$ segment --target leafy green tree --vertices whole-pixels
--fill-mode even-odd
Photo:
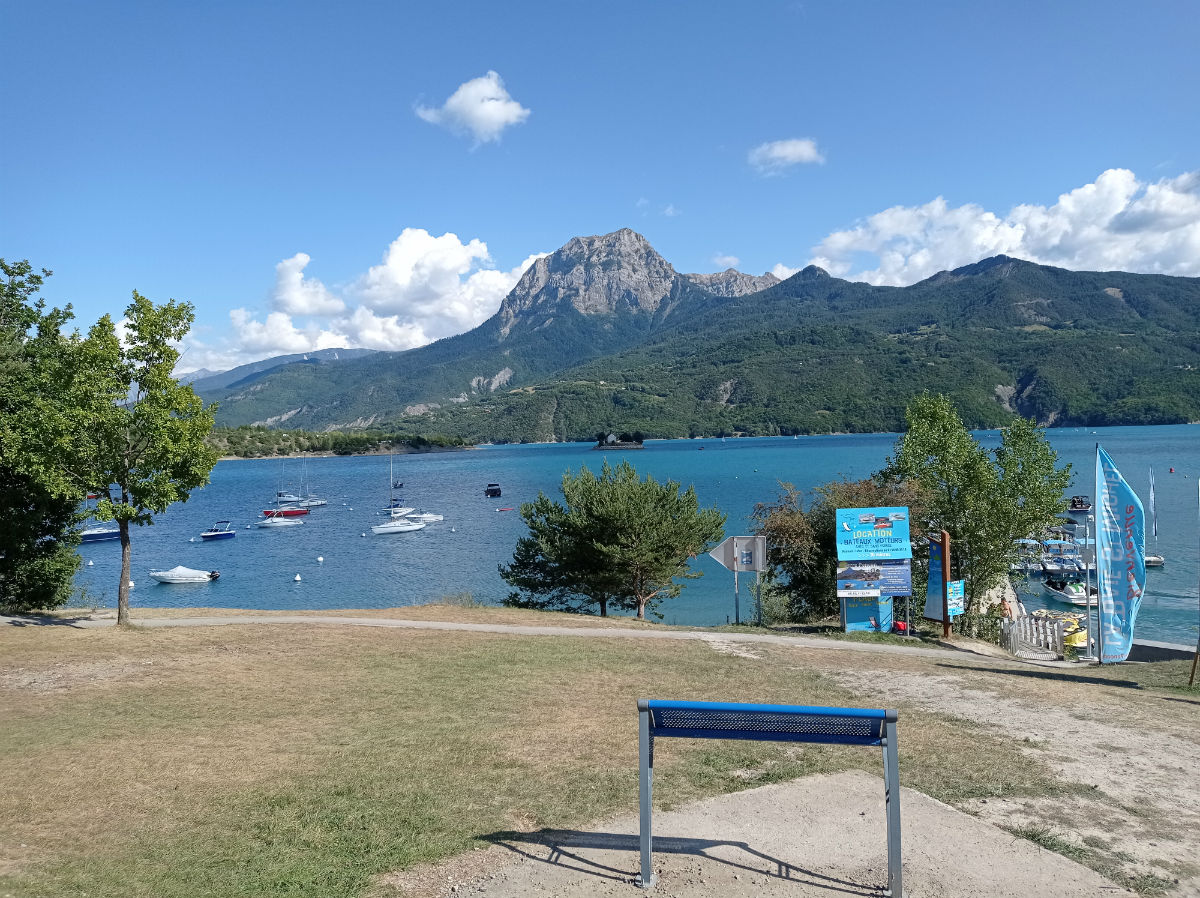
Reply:
[[[158,307],[135,291],[126,311],[122,336],[109,316],[103,316],[84,338],[77,333],[67,338],[41,327],[33,343],[40,382],[58,385],[58,394],[32,402],[25,435],[26,447],[50,460],[60,491],[99,492],[94,517],[117,522],[122,550],[121,577],[118,592],[118,624],[127,624],[131,553],[130,524],[147,525],[173,502],[186,500],[191,490],[205,484],[218,455],[205,444],[213,423],[214,406],[205,407],[190,386],[177,383],[171,375],[180,354],[174,345],[185,336],[194,318],[191,304],[170,301]],[[43,447],[35,449],[34,442],[40,438]]]
[[[682,491],[678,482],[659,483],[651,477],[641,480],[627,461],[612,469],[606,461],[598,477],[583,466],[577,476],[565,471],[562,482],[563,505],[540,493],[536,501],[523,504],[520,512],[531,533],[518,541],[512,564],[498,568],[503,579],[518,590],[505,603],[513,606],[578,610],[595,608],[604,617],[610,608],[635,611],[639,619],[682,590],[676,579],[692,579],[702,574],[687,571],[688,559],[703,552],[723,536],[724,515],[716,509],[701,510],[693,488]]]
[[[804,508],[804,495],[790,483],[781,484],[782,492],[773,503],[759,503],[753,512],[758,534],[766,536],[771,569],[767,574],[769,587],[785,597],[788,619],[803,622],[837,615],[839,608],[836,592],[836,511],[840,508],[905,506],[909,508],[912,540],[920,547],[924,537],[922,521],[926,518],[928,497],[919,484],[913,481],[876,477],[857,481],[834,481],[815,488],[809,508]]]
[[[905,414],[910,428],[898,441],[895,453],[884,472],[885,476],[916,479],[930,495],[929,520],[931,530],[945,529],[951,536],[951,563],[955,578],[964,579],[969,610],[976,610],[985,592],[1002,582],[1016,553],[1015,540],[1041,532],[1066,508],[1065,491],[1070,481],[1070,467],[1057,468],[1057,456],[1033,422],[1021,420],[1001,430],[1001,444],[993,456],[972,437],[947,396],[924,394],[913,400]]]
[[[49,271],[35,272],[27,261],[8,263],[0,258],[0,402],[0,609],[11,613],[58,607],[71,596],[73,577],[79,565],[76,502],[75,496],[57,494],[29,472],[36,469],[36,460],[21,453],[14,436],[19,430],[19,419],[35,390],[25,349],[31,330],[43,324],[50,328],[57,328],[69,318],[69,309],[46,312],[42,300],[35,297]]]

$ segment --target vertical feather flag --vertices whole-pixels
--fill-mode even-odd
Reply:
[[[1145,585],[1145,519],[1142,504],[1105,451],[1097,444],[1096,476],[1097,566],[1099,593],[1099,630],[1101,663],[1113,663],[1126,660],[1132,646],[1135,621]]]

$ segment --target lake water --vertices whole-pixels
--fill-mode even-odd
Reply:
[[[214,469],[210,485],[170,508],[152,526],[133,529],[133,606],[226,607],[261,609],[328,609],[389,607],[425,602],[463,591],[498,604],[509,592],[496,567],[510,560],[516,541],[526,530],[515,508],[544,491],[558,499],[562,472],[628,459],[641,474],[694,486],[703,507],[717,506],[728,515],[726,534],[750,534],[749,517],[756,503],[774,501],[784,480],[804,489],[843,476],[862,479],[881,467],[895,445],[896,434],[777,438],[650,441],[642,451],[602,453],[585,444],[487,446],[468,451],[394,456],[392,463],[406,504],[445,515],[445,521],[412,533],[373,535],[369,527],[385,520],[389,459],[385,456],[221,461]],[[1155,469],[1160,551],[1168,559],[1165,568],[1150,571],[1136,632],[1139,638],[1194,644],[1197,634],[1198,531],[1196,478],[1200,475],[1200,424],[1150,428],[1050,429],[1047,433],[1061,460],[1073,464],[1073,493],[1094,494],[1094,446],[1098,439],[1146,503],[1149,467]],[[702,625],[723,623],[734,614],[733,575],[705,555],[692,564],[705,576],[686,583],[681,596],[662,605],[665,622]],[[329,501],[305,517],[303,526],[272,530],[246,527],[260,518],[279,488],[296,489],[305,471],[312,491]],[[85,565],[76,580],[99,605],[114,605],[119,574],[118,541],[80,546]],[[194,585],[158,585],[146,572],[177,565],[222,572],[219,581]],[[239,533],[234,539],[203,543],[197,535],[219,519],[231,519]],[[748,617],[748,574],[741,575],[742,617]],[[1036,582],[1026,596],[1028,607],[1044,605]],[[502,499],[483,497],[488,482],[501,483]],[[976,434],[986,446],[996,445],[994,431]],[[1148,524],[1148,551],[1155,551]]]

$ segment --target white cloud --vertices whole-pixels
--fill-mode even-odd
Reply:
[[[819,164],[825,161],[814,140],[809,138],[798,138],[766,142],[752,149],[748,155],[748,162],[763,175],[777,175],[797,164]]]
[[[781,280],[785,280],[798,272],[801,268],[796,268],[788,267],[782,263],[778,263],[769,271],[775,276]]]
[[[878,212],[849,229],[833,232],[814,248],[812,262],[841,277],[877,284],[908,285],[937,273],[1000,254],[1075,270],[1122,270],[1190,276],[1200,276],[1200,171],[1150,183],[1139,181],[1131,170],[1111,168],[1092,182],[1061,195],[1053,205],[1020,204],[1003,216],[971,203],[951,208],[941,196],[919,206],[897,206]],[[860,268],[864,254],[876,267]]]
[[[722,269],[735,268],[740,264],[740,260],[737,256],[725,254],[718,252],[712,257],[712,263]]]
[[[198,338],[198,329],[188,335],[186,362],[180,361],[181,372],[204,368],[222,370],[266,357],[340,347],[400,351],[414,348],[474,328],[496,312],[500,303],[530,265],[544,254],[533,254],[509,272],[488,267],[491,261],[485,242],[475,239],[464,242],[451,232],[436,238],[423,229],[405,229],[389,246],[381,262],[354,280],[344,291],[355,306],[335,297],[320,281],[304,278],[302,274],[310,256],[302,252],[276,265],[276,285],[271,295],[272,309],[261,321],[254,311],[240,307],[230,312],[231,332],[223,343]]]
[[[272,296],[272,304],[276,309],[290,314],[307,315],[333,315],[345,310],[345,303],[330,292],[321,281],[303,277],[303,269],[311,262],[308,254],[301,252],[276,264],[276,282]]]
[[[673,204],[668,203],[662,210],[662,214],[667,217],[675,217],[683,213]]]
[[[532,112],[512,98],[505,88],[501,77],[494,71],[488,71],[484,76],[472,79],[460,85],[439,109],[417,105],[415,112],[424,121],[443,126],[456,133],[470,133],[478,144],[497,141],[505,128],[524,122]]]

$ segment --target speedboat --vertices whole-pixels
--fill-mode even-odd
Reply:
[[[1161,567],[1165,565],[1165,557],[1158,554],[1146,554],[1144,561],[1146,567]]]
[[[1060,601],[1075,605],[1088,605],[1089,588],[1083,583],[1074,579],[1047,577],[1043,584],[1044,591]],[[1096,587],[1091,587],[1091,595],[1094,600],[1098,596],[1098,591]]]
[[[403,506],[399,500],[394,500],[391,504],[382,509],[383,512],[389,514],[393,517],[399,517],[408,515],[416,511],[415,507]]]
[[[1086,514],[1091,513],[1093,507],[1089,495],[1077,495],[1071,497],[1068,509],[1068,513],[1073,514]]]
[[[213,526],[201,533],[200,537],[205,540],[211,540],[232,538],[236,536],[236,531],[232,528],[230,520],[217,521]]]
[[[203,583],[215,580],[220,576],[219,571],[205,571],[192,569],[181,566],[177,566],[169,570],[159,571],[150,571],[149,576],[162,583],[176,584],[183,583]]]
[[[277,492],[275,500],[276,504],[293,504],[301,501],[302,498],[288,491],[281,490]]]
[[[80,532],[81,542],[86,543],[118,539],[120,535],[119,530],[115,528],[105,527],[99,526],[86,529]]]
[[[302,508],[306,508],[323,506],[327,504],[327,500],[312,495],[308,495],[297,500],[295,504]]]
[[[500,485],[497,483],[488,483],[484,491],[485,497],[492,498],[501,497],[502,493]]]
[[[304,523],[303,521],[288,517],[278,517],[272,516],[255,522],[257,527],[264,528],[272,528],[296,526]]]
[[[409,532],[425,528],[427,523],[411,520],[404,517],[396,517],[386,523],[372,526],[372,532],[378,534],[387,534]]]
[[[1041,556],[1041,568],[1046,574],[1051,575],[1083,571],[1084,567],[1078,548],[1074,542],[1058,539],[1048,539],[1043,544],[1044,550]]]
[[[444,520],[444,516],[440,514],[424,512],[416,512],[405,515],[409,520],[427,523],[436,522],[440,522]]]
[[[271,518],[284,517],[295,517],[309,514],[310,509],[291,505],[285,505],[275,509],[268,509],[263,511],[264,516]]]

